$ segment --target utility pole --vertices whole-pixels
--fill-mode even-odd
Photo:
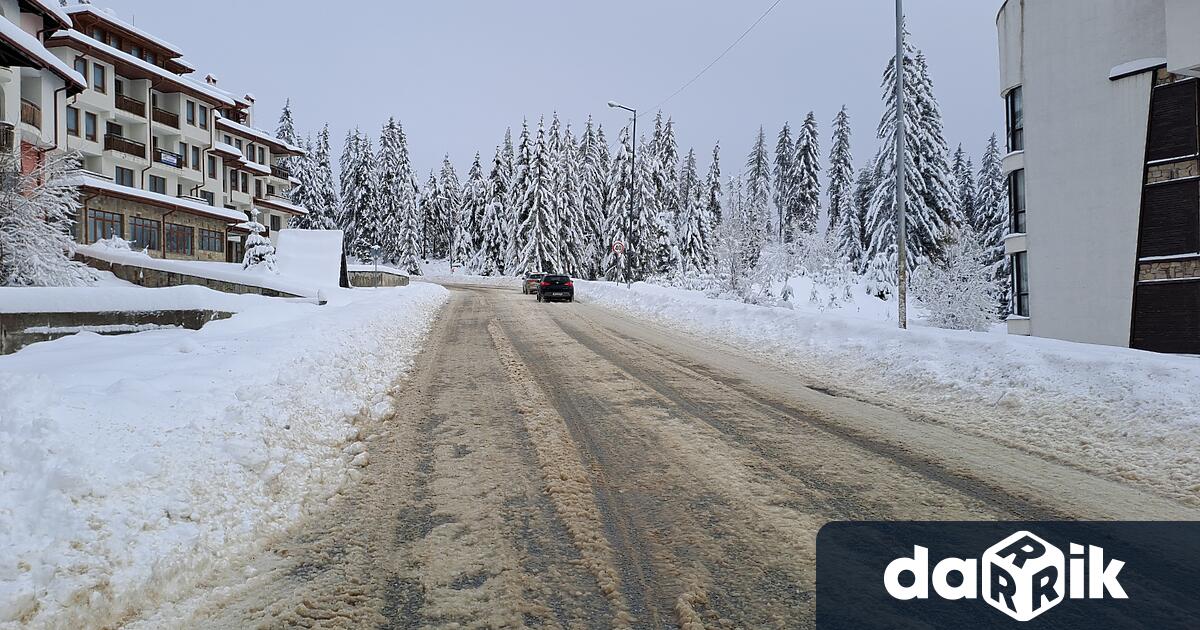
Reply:
[[[622,109],[632,113],[632,134],[631,141],[632,161],[630,171],[630,214],[629,218],[630,232],[625,235],[626,241],[631,241],[633,227],[637,220],[637,169],[636,152],[638,140],[636,131],[637,113],[636,109],[628,107],[614,101],[608,101],[608,107]],[[631,288],[631,271],[630,259],[632,247],[630,243],[625,243],[625,250],[623,254],[627,284],[627,289]]]
[[[902,0],[896,0],[896,25],[895,88],[896,109],[895,158],[895,230],[897,246],[897,277],[898,323],[900,329],[907,329],[907,311],[906,307],[907,293],[906,210],[905,171],[906,163],[905,140],[904,62],[904,22]]]

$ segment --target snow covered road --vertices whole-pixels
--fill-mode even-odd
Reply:
[[[815,534],[829,520],[902,519],[1200,519],[1200,510],[1158,494],[999,443],[865,402],[806,387],[806,377],[743,349],[684,335],[589,304],[540,304],[512,289],[458,286],[438,319],[411,375],[392,390],[394,414],[364,420],[363,480],[347,489],[332,506],[271,539],[266,552],[231,567],[190,598],[182,598],[129,625],[135,628],[323,627],[361,628],[545,626],[558,627],[806,627],[812,625]]]

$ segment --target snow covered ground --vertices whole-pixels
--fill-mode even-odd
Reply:
[[[177,594],[301,516],[335,501],[344,482],[355,477],[366,456],[356,422],[390,412],[389,387],[409,368],[434,314],[446,299],[447,291],[429,283],[400,289],[330,290],[328,306],[250,296],[206,295],[207,289],[117,289],[109,300],[127,300],[126,291],[145,292],[147,302],[180,300],[227,303],[240,313],[196,331],[164,330],[113,337],[85,333],[34,345],[0,359],[0,627],[112,627],[127,614]]]
[[[753,306],[731,301],[708,299],[698,292],[637,283],[632,289],[606,282],[576,282],[577,299],[655,321],[669,327],[747,347],[805,375],[811,384],[839,394],[887,404],[922,418],[947,425],[1113,478],[1144,486],[1194,505],[1200,505],[1200,359],[1045,339],[936,329],[918,324],[902,332],[892,322],[896,307],[865,295],[843,309],[821,310],[807,303],[805,290],[798,286],[794,309]]]

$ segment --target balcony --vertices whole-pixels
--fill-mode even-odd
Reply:
[[[157,122],[176,129],[180,129],[179,115],[176,113],[161,109],[156,107],[157,108],[153,108],[153,121]]]
[[[154,161],[172,167],[181,169],[185,167],[185,158],[179,154],[158,148],[154,148]]]
[[[20,122],[36,127],[41,130],[41,121],[42,115],[40,106],[22,98],[20,108]]]
[[[115,104],[116,108],[143,118],[146,116],[146,106],[145,102],[120,94],[115,95]]]
[[[274,177],[285,180],[289,179],[291,175],[290,168],[277,164],[273,164],[271,167],[271,173]]]
[[[104,146],[105,150],[111,150],[146,159],[146,145],[115,134],[106,134],[104,137]]]
[[[13,125],[7,122],[0,122],[0,152],[7,152],[11,153],[15,147],[15,131]]]

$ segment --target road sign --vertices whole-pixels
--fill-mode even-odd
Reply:
[[[626,249],[624,243],[620,241],[617,241],[612,244],[612,252],[618,255],[623,255]]]

